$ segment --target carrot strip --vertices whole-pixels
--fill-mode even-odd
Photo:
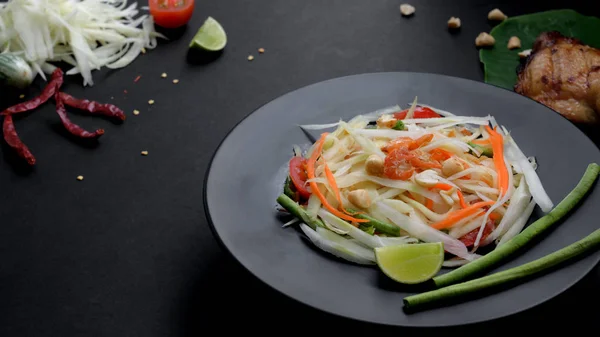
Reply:
[[[306,164],[306,168],[308,179],[311,180],[310,183],[311,191],[317,195],[324,207],[328,209],[331,213],[342,219],[349,221],[353,221],[359,223],[369,222],[369,220],[363,219],[358,219],[347,215],[334,208],[331,204],[329,204],[325,197],[318,188],[317,183],[313,181],[315,178],[315,165],[318,158],[321,154],[325,139],[328,133],[323,133],[321,137],[317,143],[315,148]]]
[[[334,176],[332,172],[326,163],[324,164],[324,169],[327,179],[333,190],[336,198],[339,204],[339,208],[345,213],[349,215],[353,214],[345,209],[343,206],[340,192],[338,187]]]
[[[434,185],[433,188],[441,189],[442,190],[447,191],[453,188],[451,185],[443,183],[438,183]]]
[[[494,221],[498,220],[499,218],[500,220],[501,215],[496,212],[492,212],[491,214],[490,212],[489,218]]]
[[[430,210],[433,211],[433,204],[434,204],[432,199],[427,199],[426,207]]]
[[[459,189],[457,192],[457,193],[460,203],[461,207],[464,209],[466,209],[468,206],[465,201],[462,193]]]
[[[474,139],[476,140],[472,140],[471,143],[479,145],[489,145],[490,143],[490,139]]]
[[[504,195],[508,190],[508,172],[506,168],[505,163],[503,149],[503,139],[501,135],[496,131],[491,129],[487,124],[485,127],[487,132],[490,134],[490,139],[494,153],[493,160],[495,166],[498,173],[498,186],[500,191],[500,195]]]
[[[466,208],[452,212],[445,219],[430,225],[437,230],[442,229],[449,228],[457,222],[464,218],[469,216],[479,211],[481,207],[489,206],[495,203],[494,201],[488,201],[484,202],[479,202],[469,206]]]
[[[341,195],[334,176],[333,175],[332,171],[331,171],[326,163],[324,163],[324,170],[326,177],[334,192],[336,199],[341,207],[342,202],[341,201]]]

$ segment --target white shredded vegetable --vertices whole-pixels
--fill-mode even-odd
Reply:
[[[317,227],[317,231],[313,230],[305,224],[301,222],[300,228],[315,246],[338,257],[355,263],[368,265],[375,264],[375,256],[373,250],[368,249],[341,237],[339,235],[327,230]]]
[[[416,221],[386,205],[385,203],[379,202],[377,205],[383,214],[394,223],[406,231],[411,235],[426,242],[443,242],[445,250],[457,256],[471,261],[477,258],[477,255],[469,253],[464,244],[451,236],[424,224]]]
[[[302,223],[301,227],[317,247],[350,261],[372,264],[374,249],[382,246],[399,245],[421,242],[442,242],[445,251],[453,256],[446,257],[443,266],[454,267],[469,263],[480,256],[475,253],[479,248],[493,243],[501,245],[520,233],[537,205],[547,210],[553,206],[536,172],[538,164],[533,156],[526,157],[516,144],[506,127],[499,125],[494,117],[458,116],[449,112],[419,103],[415,100],[410,105],[402,130],[395,130],[388,122],[372,123],[379,116],[399,111],[399,106],[389,107],[334,123],[304,125],[300,127],[310,130],[335,129],[326,136],[312,171],[307,170],[307,182],[323,195],[318,196],[313,192],[309,198],[298,204],[303,210],[301,222],[321,220],[314,231]],[[490,136],[485,127],[492,125],[504,141],[503,160],[497,161],[494,151],[482,150]],[[414,118],[415,106],[426,106],[443,117]],[[315,142],[303,156],[308,159],[318,146]],[[400,231],[391,237],[387,226],[397,226]],[[360,219],[370,219],[378,220],[360,225]],[[299,155],[299,150],[294,147],[294,155]],[[328,175],[326,167],[333,173]]]
[[[105,67],[114,69],[125,67],[135,60],[143,48],[152,50],[157,44],[156,37],[166,38],[155,31],[152,17],[145,14],[140,16],[136,1],[128,6],[126,0],[12,0],[0,6],[0,21],[7,27],[13,27],[9,30],[3,30],[0,34],[0,48],[5,52],[19,54],[45,79],[44,72],[48,72],[51,62],[64,61],[74,66],[71,70],[67,71],[67,75],[81,74],[84,86],[93,84],[92,71]]]
[[[536,202],[545,213],[549,212],[553,207],[553,203],[547,194],[532,164],[523,153],[512,138],[513,137],[507,137],[508,139],[506,149],[506,156],[512,160],[517,162],[523,171],[523,173],[528,184],[531,194]]]
[[[519,233],[523,229],[534,210],[536,205],[535,201],[533,199],[527,206],[517,219],[516,219],[512,225],[504,235],[499,239],[498,246],[503,244],[511,239]]]

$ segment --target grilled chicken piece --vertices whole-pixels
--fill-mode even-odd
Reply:
[[[583,44],[578,39],[566,37],[557,32],[544,32],[536,39],[530,55],[518,71],[518,80],[514,90],[518,93],[531,98],[555,110],[573,122],[587,124],[595,124],[600,122],[600,50]]]

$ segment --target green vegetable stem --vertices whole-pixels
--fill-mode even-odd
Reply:
[[[546,256],[520,266],[496,273],[480,278],[439,289],[407,297],[403,299],[404,304],[407,309],[417,309],[417,308],[473,293],[511,282],[523,280],[528,277],[534,276],[562,263],[593,251],[600,246],[600,228],[583,239],[550,254]]]
[[[400,227],[388,223],[382,222],[374,218],[364,214],[359,213],[354,215],[357,218],[362,219],[369,220],[368,225],[372,225],[377,231],[393,236],[400,236]],[[348,209],[349,213],[358,213],[354,210]]]
[[[516,252],[522,247],[541,234],[575,207],[581,200],[592,186],[598,176],[600,169],[600,165],[593,163],[588,165],[587,169],[577,185],[557,206],[544,216],[536,221],[510,240],[489,253],[471,262],[448,273],[433,278],[435,285],[439,288],[460,282],[495,266]]]
[[[286,194],[282,194],[278,196],[277,201],[280,205],[293,215],[295,216],[304,222],[314,230],[318,227],[326,227],[318,218],[311,218],[307,212],[297,203],[290,198]]]

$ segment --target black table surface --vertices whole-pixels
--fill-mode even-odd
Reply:
[[[2,142],[0,169],[1,207],[0,242],[0,336],[184,336],[211,335],[225,331],[288,333],[293,330],[312,334],[324,328],[337,333],[363,333],[423,335],[436,334],[507,334],[522,326],[540,333],[562,327],[593,328],[598,312],[600,268],[596,267],[589,275],[561,295],[537,307],[509,317],[475,325],[443,329],[396,329],[357,322],[326,314],[293,301],[258,281],[219,246],[208,226],[202,203],[203,182],[209,161],[221,140],[241,119],[266,102],[295,89],[318,81],[359,73],[389,71],[409,71],[437,73],[483,81],[483,73],[473,41],[479,32],[492,29],[485,15],[496,6],[511,16],[549,9],[569,7],[585,14],[600,14],[599,6],[592,1],[545,2],[464,0],[460,1],[410,1],[418,9],[413,18],[402,18],[398,10],[401,0],[253,1],[197,1],[194,16],[186,29],[170,33],[170,38],[122,70],[94,72],[95,86],[83,88],[80,76],[70,76],[63,89],[73,95],[117,104],[127,112],[128,118],[122,125],[73,113],[71,118],[88,128],[103,127],[107,132],[97,144],[83,144],[64,135],[52,103],[16,121],[18,133],[37,157],[37,167],[28,170]],[[188,54],[188,43],[207,15],[221,22],[229,35],[225,53],[210,62],[195,62]],[[449,16],[461,17],[462,29],[451,35],[445,26]],[[4,91],[1,95],[2,108],[17,102],[20,92]],[[32,98],[44,84],[40,81],[23,93]],[[141,110],[140,116],[132,116],[133,109]],[[246,59],[251,53],[255,58],[251,63]],[[139,155],[142,150],[150,151],[148,156]]]

